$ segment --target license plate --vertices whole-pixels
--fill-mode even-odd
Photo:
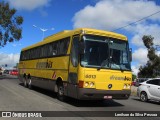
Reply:
[[[112,96],[104,96],[104,99],[112,99]]]

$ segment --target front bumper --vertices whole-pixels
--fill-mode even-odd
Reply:
[[[78,99],[85,100],[99,100],[104,99],[105,96],[112,96],[112,99],[128,99],[131,93],[131,90],[101,90],[93,89],[79,88],[78,93]]]

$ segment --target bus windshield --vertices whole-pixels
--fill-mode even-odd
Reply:
[[[89,67],[107,69],[127,70],[131,70],[130,66],[129,53],[128,43],[125,41],[120,40],[112,38],[110,38],[99,36],[89,35],[85,35],[84,37],[83,35],[84,46],[85,46],[84,50],[84,54],[81,55],[81,65],[85,67]]]

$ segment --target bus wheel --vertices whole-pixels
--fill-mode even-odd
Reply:
[[[63,84],[59,84],[58,87],[58,91],[57,96],[60,101],[65,101],[64,90]]]
[[[32,83],[31,79],[29,79],[28,88],[31,89],[32,89]]]

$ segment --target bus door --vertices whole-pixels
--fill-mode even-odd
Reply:
[[[79,35],[75,35],[74,37],[73,35],[72,42],[71,50],[70,54],[71,52],[70,56],[69,69],[68,83],[67,92],[68,92],[67,95],[74,98],[77,98],[77,88],[78,76],[77,72],[78,74],[78,49],[79,37],[80,39]]]

